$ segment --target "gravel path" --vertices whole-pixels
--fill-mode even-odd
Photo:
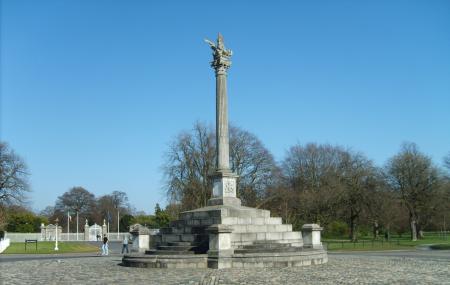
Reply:
[[[363,284],[450,284],[450,251],[442,252],[434,258],[431,253],[425,258],[419,254],[383,255],[358,253],[352,254],[330,254],[328,263],[324,265],[294,268],[236,269],[217,270],[207,269],[151,269],[131,268],[120,266],[121,260],[119,256],[102,257],[87,257],[67,259],[50,259],[6,262],[0,262],[0,284],[145,284],[197,284],[201,285],[212,284]]]

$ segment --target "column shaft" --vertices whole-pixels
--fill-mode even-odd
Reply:
[[[227,80],[226,73],[219,70],[216,74],[216,136],[217,158],[217,163],[216,165],[217,171],[227,171],[230,169],[229,160],[229,141],[228,118],[228,110],[227,87]]]

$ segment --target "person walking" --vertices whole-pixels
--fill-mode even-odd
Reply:
[[[123,239],[122,248],[122,254],[123,254],[125,249],[126,249],[126,253],[129,253],[128,247],[129,239],[128,235],[124,235]]]
[[[108,239],[105,233],[103,240],[102,251],[102,255],[103,255],[107,256],[109,253],[108,243]]]

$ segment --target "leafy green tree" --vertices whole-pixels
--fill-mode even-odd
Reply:
[[[170,216],[166,211],[161,209],[158,203],[157,202],[155,209],[155,221],[158,228],[166,227],[168,226],[171,219],[170,220]]]
[[[48,223],[48,219],[41,217],[37,216],[31,212],[26,210],[19,210],[10,210],[8,217],[8,223],[6,229],[9,232],[39,232],[41,223]]]
[[[156,225],[155,217],[152,215],[135,215],[132,220],[132,224],[140,224],[146,226],[150,228],[157,228],[157,223]]]
[[[120,218],[120,229],[124,232],[128,231],[130,226],[131,225],[132,225],[134,217],[133,216],[129,214],[126,214]]]

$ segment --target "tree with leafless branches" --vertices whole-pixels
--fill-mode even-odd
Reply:
[[[411,238],[414,242],[417,239],[419,232],[430,218],[426,217],[432,213],[436,203],[433,203],[435,197],[440,186],[439,170],[433,164],[430,158],[419,151],[417,145],[413,143],[405,143],[398,154],[391,158],[386,166],[387,179],[389,184],[400,196],[409,213],[409,218],[411,234]]]
[[[25,202],[26,198],[26,193],[29,192],[28,177],[29,174],[25,162],[4,142],[0,142],[0,204],[4,205],[21,204]]]
[[[169,146],[169,149],[165,155],[165,161],[162,168],[165,176],[166,192],[170,202],[181,205],[180,210],[187,210],[205,206],[211,195],[212,183],[210,176],[215,170],[216,151],[215,134],[212,128],[197,122],[191,131],[180,133]],[[274,175],[277,170],[276,164],[273,157],[256,136],[239,128],[230,126],[230,164],[233,172],[239,175],[237,183],[237,194],[244,204],[254,206],[263,197],[268,186],[272,184]]]

